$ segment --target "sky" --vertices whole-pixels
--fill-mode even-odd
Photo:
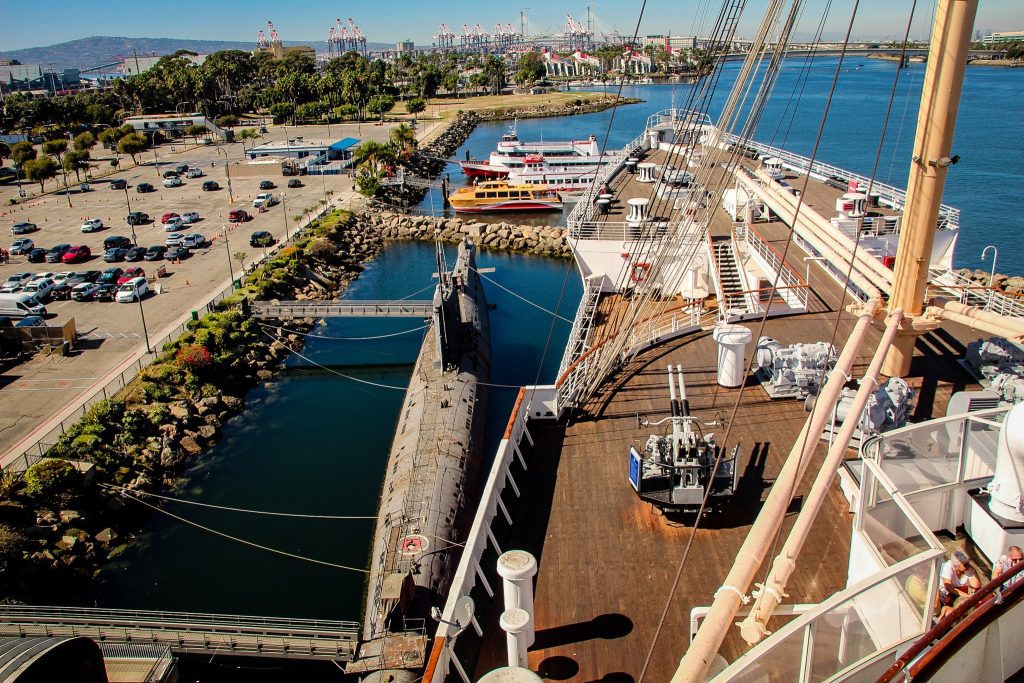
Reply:
[[[100,3],[84,3],[80,0],[0,0],[0,52],[49,45],[95,35],[139,37],[160,37],[251,41],[255,44],[256,33],[272,20],[284,41],[325,40],[335,18],[352,18],[371,42],[391,43],[409,38],[419,45],[430,45],[441,21],[457,34],[463,24],[480,24],[490,33],[496,23],[520,25],[521,11],[527,8],[527,34],[556,33],[566,22],[566,13],[585,24],[589,8],[595,9],[597,33],[634,34],[640,0],[565,0],[561,2],[488,2],[457,0],[390,0],[386,2],[303,0],[137,0],[112,8]],[[639,34],[707,35],[722,0],[648,0]],[[912,0],[861,0],[852,34],[854,39],[894,39],[902,36]],[[974,28],[981,31],[1024,30],[1024,0],[981,0]],[[825,33],[828,38],[842,37],[853,5],[852,0],[834,0]],[[798,39],[811,37],[827,0],[808,0],[802,21],[796,32]],[[737,34],[750,38],[767,0],[750,0]],[[925,38],[934,0],[919,0],[912,37]]]

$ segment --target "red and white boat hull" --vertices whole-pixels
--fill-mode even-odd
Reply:
[[[489,161],[459,161],[460,165],[464,174],[470,178],[502,179],[507,177],[509,172],[508,168],[490,164]]]

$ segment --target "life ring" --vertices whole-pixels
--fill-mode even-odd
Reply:
[[[634,283],[640,283],[646,281],[650,274],[651,267],[650,263],[644,262],[635,262],[631,265],[630,278]]]

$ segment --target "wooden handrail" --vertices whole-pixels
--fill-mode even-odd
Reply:
[[[516,421],[518,417],[519,410],[525,395],[526,389],[525,387],[520,387],[516,401],[512,409],[503,437],[506,440],[510,438]]]
[[[946,648],[950,646],[960,647],[959,636],[966,631],[968,626],[990,610],[1002,606],[1011,606],[1024,597],[1024,579],[1014,584],[1004,592],[1002,603],[989,602],[976,611],[975,608],[1010,579],[1024,572],[1024,560],[1021,560],[969,596],[929,630],[899,657],[878,679],[878,683],[891,683],[898,675],[906,670],[914,674],[931,663],[939,657],[948,655]],[[964,627],[960,628],[962,618]]]

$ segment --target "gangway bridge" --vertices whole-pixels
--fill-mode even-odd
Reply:
[[[403,300],[395,301],[359,300],[282,300],[278,301],[258,301],[251,304],[251,311],[256,317],[267,318],[300,318],[304,317],[319,318],[342,317],[397,317],[430,318],[433,313],[433,302],[426,300]]]
[[[65,636],[85,636],[97,642],[143,643],[169,647],[175,653],[232,655],[333,661],[339,663],[353,661],[358,645],[359,624],[355,622],[270,617],[136,610],[12,605],[0,605],[0,636],[12,637]]]

